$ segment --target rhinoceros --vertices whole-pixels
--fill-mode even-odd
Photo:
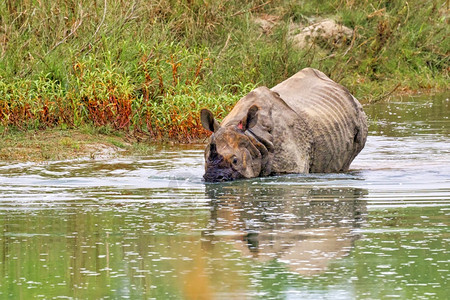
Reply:
[[[222,181],[290,173],[327,173],[348,171],[351,162],[364,147],[368,134],[367,119],[360,103],[346,88],[332,80],[319,70],[306,68],[270,89],[264,86],[256,88],[238,101],[220,125],[208,109],[201,109],[201,122],[204,128],[213,132],[205,151],[205,170],[204,179],[208,182]]]

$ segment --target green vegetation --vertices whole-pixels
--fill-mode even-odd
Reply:
[[[335,80],[348,87],[355,96],[363,101],[377,100],[394,89],[401,91],[447,88],[449,76],[449,3],[444,1],[321,0],[301,1],[285,0],[223,1],[191,0],[179,1],[169,0],[147,1],[8,0],[0,2],[0,132],[12,129],[75,128],[86,125],[136,132],[151,139],[168,139],[185,142],[203,137],[206,133],[199,124],[197,111],[206,106],[223,118],[237,100],[258,85],[272,86],[305,67],[318,68]],[[330,18],[355,30],[352,37],[340,42],[316,39],[314,46],[298,50],[289,39],[291,24],[306,26],[321,18]],[[256,18],[268,20],[273,26],[263,31]]]

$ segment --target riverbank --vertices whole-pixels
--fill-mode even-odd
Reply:
[[[127,155],[144,155],[154,150],[155,146],[142,136],[131,135],[125,132],[100,130],[88,126],[78,129],[66,129],[56,128],[39,130],[16,131],[3,134],[0,138],[0,161],[21,162],[38,162],[84,158],[109,158]]]
[[[146,2],[130,1],[115,3],[100,0],[77,4],[72,1],[42,4],[10,0],[0,5],[1,23],[5,25],[0,32],[0,133],[5,137],[17,132],[28,134],[47,129],[78,130],[89,127],[126,136],[143,136],[152,141],[171,141],[187,143],[204,138],[207,134],[198,121],[198,111],[207,106],[220,120],[240,98],[257,86],[273,86],[305,67],[317,68],[346,87],[363,103],[386,101],[390,96],[420,91],[443,90],[448,88],[450,61],[448,51],[449,6],[447,1],[337,1],[311,1],[301,2],[288,0],[207,2],[194,0],[172,2],[167,0]],[[325,28],[319,24],[334,24]]]

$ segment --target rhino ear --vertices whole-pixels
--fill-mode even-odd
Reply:
[[[201,112],[201,121],[202,125],[205,129],[210,131],[212,132],[216,132],[220,127],[219,123],[215,120],[213,115],[212,112],[207,109],[202,109]]]
[[[254,105],[249,108],[249,109],[246,116],[239,122],[238,127],[240,129],[244,131],[245,131],[252,128],[253,127],[257,124],[258,117],[257,113],[259,109],[256,105]]]

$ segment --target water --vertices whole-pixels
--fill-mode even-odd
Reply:
[[[206,185],[201,179],[203,172],[203,145],[161,147],[148,157],[63,161],[43,163],[0,164],[0,299],[50,299],[54,298],[95,299],[388,299],[449,299],[450,151],[450,101],[446,95],[432,97],[406,98],[364,108],[371,118],[370,135],[366,147],[353,163],[351,172],[344,174],[291,175]]]

